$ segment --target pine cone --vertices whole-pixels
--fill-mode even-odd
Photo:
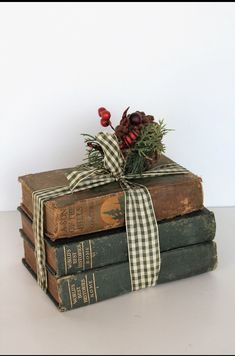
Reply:
[[[129,130],[128,127],[122,125],[118,125],[115,129],[115,133],[117,137],[121,140],[122,140],[123,136],[127,134]]]
[[[154,121],[154,117],[150,115],[146,115],[143,119],[143,124],[146,124],[144,125],[152,123]]]
[[[154,116],[150,115],[146,115],[145,117],[148,121],[148,123],[150,123],[154,122]]]
[[[121,126],[125,126],[128,127],[130,123],[129,120],[129,114],[128,116],[121,119],[120,124]]]

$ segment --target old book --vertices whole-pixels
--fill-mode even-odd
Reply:
[[[46,202],[44,206],[45,226],[44,226],[46,235],[52,240],[74,236],[77,236],[124,226],[124,194],[117,182],[56,198]],[[182,175],[173,175],[142,179],[136,181],[147,186],[151,194],[156,215],[158,221],[189,213],[203,208],[203,197],[201,179],[192,173]],[[33,215],[32,192],[41,189],[59,186],[67,186],[68,184],[65,174],[73,169],[61,169],[52,171],[28,175],[18,178],[22,185],[22,207],[32,219]],[[169,158],[162,156],[158,164],[163,164],[172,162]]]
[[[61,311],[65,311],[95,303],[109,298],[118,296],[131,291],[131,285],[128,262],[126,262],[91,270],[86,272],[58,278],[48,268],[48,293],[55,302]],[[214,270],[217,264],[217,257],[216,244],[213,242],[205,242],[203,243],[175,249],[161,253],[162,264],[158,282],[159,284],[196,275],[202,273]],[[35,276],[36,270],[36,262],[33,250],[30,244],[25,240],[24,242],[25,258],[23,262],[31,271]]]
[[[124,228],[121,228],[76,238],[61,240],[54,242],[45,237],[45,245],[46,249],[47,263],[53,271],[58,277],[70,274],[75,274],[79,272],[112,264],[128,261],[128,251],[126,233]],[[159,231],[160,247],[162,252],[176,248],[195,244],[213,240],[215,235],[215,221],[214,214],[205,208],[202,210],[172,219],[159,222]],[[34,242],[34,236],[32,228],[32,222],[22,209],[20,209],[22,220],[22,228],[21,233],[23,237],[29,239],[32,245]]]

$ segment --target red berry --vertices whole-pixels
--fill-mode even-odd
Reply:
[[[101,112],[101,116],[103,120],[104,119],[108,121],[110,119],[111,115],[109,111],[105,110]]]
[[[102,115],[102,112],[107,110],[103,107],[100,107],[98,110],[98,114],[101,118]]]
[[[109,126],[110,123],[109,120],[105,119],[106,118],[101,118],[100,122],[103,127],[105,127]]]
[[[124,139],[125,142],[127,142],[127,144],[131,145],[132,144],[132,140],[129,136],[125,136]]]
[[[129,146],[128,141],[127,143],[126,137],[123,137],[124,144],[128,146]]]
[[[138,135],[136,135],[133,131],[132,133],[130,130],[129,135],[132,140],[135,140],[136,139]]]

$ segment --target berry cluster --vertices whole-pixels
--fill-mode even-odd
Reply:
[[[111,124],[110,120],[111,116],[111,113],[103,107],[100,107],[98,110],[98,114],[101,118],[100,122],[103,127],[106,127],[110,125]]]
[[[122,118],[118,126],[114,129],[110,121],[111,116],[110,112],[103,107],[98,108],[98,113],[101,118],[100,122],[103,127],[111,126],[119,140],[121,149],[126,149],[132,146],[138,137],[143,126],[150,124],[154,121],[154,117],[150,115],[147,115],[143,112],[137,111],[131,114],[127,114],[129,109],[129,107],[123,112]]]
[[[147,125],[153,122],[154,121],[154,117],[149,115],[145,115],[145,113],[143,112],[137,111],[131,114],[127,114],[127,113],[129,109],[128,107],[124,112],[121,120],[119,125],[116,127],[115,132],[118,138],[121,143],[120,148],[124,149],[128,148],[133,145],[135,141],[138,137],[143,126]]]

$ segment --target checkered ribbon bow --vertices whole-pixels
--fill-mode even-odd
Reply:
[[[97,169],[93,167],[81,165],[71,172],[66,175],[69,185],[60,187],[40,190],[33,193],[34,218],[33,227],[36,241],[35,246],[38,282],[43,290],[47,290],[47,278],[43,223],[43,205],[45,201],[61,196],[82,190],[89,189],[116,181],[119,183],[125,194],[125,217],[129,256],[129,261],[131,282],[133,291],[156,285],[161,265],[158,227],[151,197],[147,188],[143,185],[131,182],[132,179],[159,176],[173,174],[184,174],[189,172],[186,169],[174,163],[160,166],[140,174],[132,174],[124,175],[125,160],[120,150],[116,136],[112,134],[102,132],[97,135],[95,143],[102,149],[104,157],[103,163],[104,169]]]

